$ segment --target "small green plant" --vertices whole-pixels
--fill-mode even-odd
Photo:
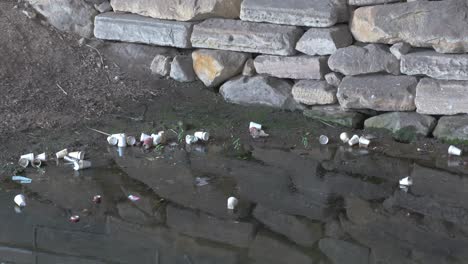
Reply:
[[[302,135],[302,140],[301,140],[304,147],[304,148],[308,148],[309,144],[309,140],[308,136],[311,134],[308,132],[303,136]]]
[[[235,138],[232,143],[234,150],[239,151],[241,149],[241,145],[240,138]]]
[[[155,146],[155,151],[158,152],[162,152],[164,150],[165,146],[160,144],[159,144]]]

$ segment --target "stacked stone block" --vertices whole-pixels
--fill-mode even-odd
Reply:
[[[405,119],[398,123],[410,124],[406,115],[388,115],[389,112],[413,112],[417,115],[455,116],[468,114],[468,34],[467,3],[458,0],[430,1],[378,0],[223,0],[202,1],[188,0],[174,1],[160,0],[110,0],[113,11],[95,15],[99,12],[86,12],[88,17],[94,17],[94,35],[99,39],[169,47],[185,50],[176,53],[186,55],[162,59],[163,65],[153,64],[157,76],[169,76],[178,81],[189,82],[199,78],[207,87],[220,87],[221,94],[230,102],[249,105],[261,104],[275,107],[311,110],[315,108],[334,109],[326,116],[353,116],[354,111],[382,114],[381,118]],[[54,9],[42,0],[28,0],[55,24],[59,21],[49,11]],[[68,19],[65,28],[90,28],[89,23],[76,19]],[[72,4],[82,10],[89,10],[81,0]],[[389,125],[385,129],[395,132],[394,122],[381,122]],[[414,120],[426,120],[428,116],[418,116]],[[100,13],[112,8],[98,8]]]

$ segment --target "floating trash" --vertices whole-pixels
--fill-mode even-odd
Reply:
[[[151,136],[144,133],[142,133],[140,137],[140,142],[143,142],[148,139],[152,137]]]
[[[122,133],[117,135],[118,142],[117,146],[120,147],[126,147],[127,145],[127,138],[126,134]]]
[[[186,144],[190,145],[195,143],[198,142],[198,138],[192,135],[187,135],[186,138]]]
[[[195,132],[194,135],[196,137],[200,140],[204,141],[208,141],[210,137],[210,134],[207,132]]]
[[[133,195],[128,195],[128,199],[133,202],[139,201],[140,199],[140,197]]]
[[[47,157],[46,153],[42,153],[38,155],[37,155],[36,159],[37,159],[43,162],[47,161]]]
[[[413,185],[413,182],[411,178],[409,177],[405,177],[407,178],[404,178],[399,181],[399,185],[400,189],[406,192],[410,189],[408,188]]]
[[[81,151],[76,151],[78,152],[71,152],[67,155],[70,157],[78,160],[83,160],[85,156],[85,152]]]
[[[74,215],[70,217],[69,220],[70,222],[74,223],[78,223],[80,220],[80,216],[76,215]]]
[[[196,177],[195,180],[196,186],[201,187],[209,184],[209,178],[203,177]]]
[[[20,159],[26,159],[31,162],[32,162],[35,158],[33,153],[29,153],[29,154],[22,155],[21,154]]]
[[[235,208],[238,204],[238,199],[234,197],[229,197],[227,201],[227,208],[230,210],[234,210]]]
[[[344,143],[346,143],[350,140],[349,135],[347,132],[344,132],[340,134],[340,140]]]
[[[56,153],[57,160],[58,159],[63,159],[66,155],[67,157],[68,151],[67,149],[66,149],[64,149]]]
[[[349,146],[353,146],[359,143],[359,141],[360,137],[358,135],[354,135],[348,142]]]
[[[254,122],[250,122],[249,126],[249,130],[253,128],[255,128],[259,130],[260,130],[262,129],[262,125]]]
[[[101,195],[95,195],[92,200],[95,204],[100,204],[102,200],[102,199]]]
[[[19,194],[15,196],[14,199],[15,204],[20,207],[25,207],[26,205],[26,199],[24,195],[23,194]]]
[[[74,170],[76,171],[86,169],[91,167],[92,165],[91,161],[81,160],[77,161],[75,161],[74,164]]]
[[[452,145],[448,148],[448,153],[449,155],[460,156],[462,155],[462,150]]]
[[[117,139],[116,135],[111,135],[107,137],[107,142],[110,144],[108,145],[116,146],[118,143],[118,137]]]
[[[323,135],[322,134],[319,138],[319,143],[322,145],[327,145],[329,142],[329,138],[327,136]]]
[[[32,179],[22,176],[12,176],[12,181],[18,182],[22,184],[28,184],[32,182]]]
[[[370,140],[364,137],[360,137],[359,140],[359,146],[365,148],[367,148],[369,146],[370,142]]]
[[[143,148],[147,150],[151,148],[153,145],[153,138],[151,137],[147,138],[146,138],[143,143]]]

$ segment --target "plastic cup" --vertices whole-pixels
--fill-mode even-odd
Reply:
[[[151,136],[144,133],[142,133],[140,137],[140,142],[144,142],[146,139],[151,138]]]
[[[20,158],[18,162],[18,163],[21,167],[26,168],[28,167],[30,162],[29,160],[24,158]]]
[[[210,137],[210,134],[207,132],[195,132],[194,135],[196,137],[200,140],[204,141],[208,141]]]
[[[449,155],[460,156],[462,155],[462,150],[452,145],[448,148],[448,153]]]
[[[74,162],[74,170],[76,171],[86,169],[91,167],[92,163],[89,161],[84,160],[80,160],[76,162]]]
[[[132,136],[127,136],[126,139],[126,144],[130,146],[134,146],[136,143],[136,138]]]
[[[71,152],[67,155],[70,157],[78,160],[83,160],[85,155],[85,152],[81,151],[77,151],[79,152]]]
[[[34,159],[31,163],[32,167],[36,168],[40,168],[42,164],[41,160],[37,159]]]
[[[348,142],[349,146],[353,146],[359,143],[359,139],[360,139],[358,135],[354,135]]]
[[[362,147],[367,148],[369,146],[370,142],[370,140],[369,140],[364,137],[360,137],[359,140],[359,146]]]
[[[262,125],[254,122],[250,122],[249,126],[249,130],[253,128],[255,128],[259,130],[260,130],[262,129]]]
[[[319,142],[321,145],[325,145],[329,143],[329,138],[327,136],[323,135],[322,134],[319,138]]]
[[[192,135],[187,135],[186,138],[186,144],[190,145],[194,143],[198,142],[198,138]]]
[[[24,195],[20,194],[19,194],[15,196],[14,199],[15,204],[20,207],[25,207],[26,205],[26,199]]]
[[[114,146],[118,144],[118,139],[115,135],[111,135],[107,137],[107,141],[109,144],[110,145]]]
[[[47,157],[46,153],[42,153],[40,154],[35,158],[38,159],[40,159],[38,160],[45,162],[47,159]]]
[[[56,153],[57,160],[58,159],[62,159],[68,154],[68,150],[66,149],[64,149]]]
[[[238,199],[234,197],[229,197],[227,201],[227,208],[230,210],[234,210],[235,208],[238,204]]]
[[[340,140],[344,143],[346,143],[350,140],[349,135],[348,133],[344,132],[340,134]]]
[[[144,150],[145,149],[150,149],[153,145],[153,139],[154,138],[150,137],[146,139],[145,139],[143,143]]]
[[[118,141],[118,142],[117,146],[120,147],[126,147],[127,145],[127,138],[125,134],[119,134],[117,135]]]
[[[31,163],[35,158],[33,153],[28,153],[30,154],[27,154],[20,156],[20,159],[26,159],[30,161]]]

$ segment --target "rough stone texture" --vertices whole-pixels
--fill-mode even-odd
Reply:
[[[249,258],[255,260],[255,263],[261,263],[280,264],[284,263],[305,264],[316,263],[314,258],[303,252],[298,248],[291,244],[284,242],[277,237],[271,234],[263,232],[258,234],[249,249],[249,253],[248,254]]]
[[[446,140],[459,140],[468,141],[468,115],[462,115],[458,116],[448,116],[440,118],[436,127],[433,133],[436,138]]]
[[[356,112],[343,110],[340,105],[335,105],[331,106],[315,106],[310,109],[304,110],[304,115],[308,117],[330,123],[353,128],[357,128],[361,127],[364,121],[365,117],[363,114]]]
[[[240,222],[228,220],[223,220],[201,213],[198,214],[194,211],[177,208],[171,205],[167,206],[167,225],[177,231],[190,236],[203,238],[240,247],[248,247],[254,235],[255,227],[253,224],[246,222]]]
[[[292,0],[288,1],[276,0],[243,0],[241,7],[241,11],[240,18],[245,21],[260,22],[313,27],[329,27],[334,25],[338,19],[337,9],[331,0]]]
[[[309,55],[330,55],[336,52],[340,48],[347,47],[353,43],[353,38],[347,25],[341,25],[328,28],[312,28],[307,31],[299,40],[296,46],[296,50]]]
[[[330,85],[324,81],[317,81],[303,80],[298,82],[293,86],[292,93],[295,100],[300,103],[308,105],[320,105],[333,104],[337,102],[336,94],[337,88]]]
[[[348,22],[350,18],[350,9],[348,4],[348,0],[331,0],[335,6],[337,13],[337,23],[341,23]]]
[[[213,87],[223,83],[225,81],[237,75],[241,72],[245,62],[249,58],[250,54],[229,51],[213,50],[197,50],[192,53],[193,65],[193,69],[200,80],[208,87]]]
[[[338,89],[337,97],[342,107],[350,109],[372,109],[378,111],[412,111],[416,110],[415,101],[416,85],[418,84],[417,79],[411,76],[374,75],[366,76],[349,76],[344,78]]]
[[[376,5],[381,4],[385,4],[389,3],[400,2],[400,0],[348,0],[349,5],[358,6]]]
[[[411,49],[411,45],[408,44],[403,42],[400,42],[396,43],[390,47],[390,52],[399,60],[400,60],[402,56],[408,53]]]
[[[233,79],[227,82],[220,88],[220,92],[226,101],[237,104],[252,105],[263,105],[277,108],[294,109],[298,108],[298,104],[294,100],[291,93],[292,86],[288,81],[267,76],[262,76],[258,75],[253,77],[246,77],[244,76]]]
[[[444,53],[463,53],[468,51],[468,29],[466,19],[466,15],[468,8],[466,1],[454,0],[448,0],[446,1],[421,1],[359,8],[354,13],[351,25],[351,30],[356,40],[364,42],[393,44],[401,41],[409,43],[414,47],[433,47],[437,52]]]
[[[295,46],[303,31],[297,27],[291,26],[276,25],[223,19],[208,19],[203,22],[194,26],[191,42],[194,47],[216,49],[248,52],[278,55],[295,55]]]
[[[93,22],[94,18],[98,13],[91,5],[82,0],[27,0],[36,11],[46,18],[51,25],[62,31],[75,33],[83,37],[90,38],[93,34]]]
[[[468,81],[447,81],[425,78],[420,80],[416,90],[416,97],[415,101],[418,113],[424,114],[445,115],[453,115],[461,113],[468,113],[468,106],[467,102],[468,98]]]
[[[333,261],[334,264],[368,264],[369,260],[370,250],[364,247],[344,241],[330,238],[325,238],[319,241],[319,246],[320,250],[329,258]]]
[[[196,80],[196,75],[193,68],[193,60],[191,55],[181,55],[174,57],[174,58],[171,64],[170,77],[175,80],[181,82],[191,82]]]
[[[94,32],[95,37],[100,39],[151,44],[162,46],[169,46],[181,48],[191,48],[190,40],[193,24],[188,22],[165,21],[132,14],[116,13],[110,12],[96,16]]]
[[[414,133],[426,136],[430,134],[434,128],[437,122],[435,118],[430,116],[422,115],[417,113],[411,112],[395,112],[384,114],[367,119],[364,124],[365,128],[380,128],[389,130],[394,133],[398,133],[398,131],[402,130],[407,130],[411,129]]]
[[[401,72],[407,75],[426,75],[435,79],[450,80],[468,80],[468,54],[441,54],[434,51],[425,50],[410,53],[401,57]]]
[[[99,4],[94,4],[95,9],[101,13],[109,12],[112,11],[112,6],[111,6],[109,1],[106,0]]]
[[[111,0],[111,4],[115,12],[116,11],[120,11],[134,13],[146,16],[162,19],[184,21],[197,20],[201,20],[213,17],[238,18],[239,17],[241,0],[212,0],[208,1],[188,0],[171,1],[163,0]]]
[[[270,229],[275,232],[283,235],[294,242],[305,247],[311,247],[323,236],[323,229],[321,224],[312,222],[300,217],[284,214],[277,211],[271,210],[261,205],[258,205],[253,212],[253,216],[258,220],[264,224]]]
[[[254,65],[258,74],[267,74],[275,77],[293,79],[316,79],[318,80],[323,79],[324,75],[329,72],[327,64],[327,57],[313,56],[303,55],[287,57],[282,56],[260,55],[255,58]]]
[[[249,58],[246,62],[243,69],[242,74],[242,75],[251,77],[255,75],[256,73],[256,72],[254,64],[254,60],[251,58]]]
[[[173,57],[165,55],[156,55],[153,60],[150,67],[152,73],[155,74],[163,76],[168,76],[171,70],[171,62],[173,59]]]
[[[341,83],[344,76],[340,73],[335,72],[331,72],[327,74],[324,77],[327,83],[333,86],[338,87]]]
[[[330,56],[328,63],[329,67],[334,71],[338,71],[345,75],[357,75],[361,74],[385,72],[397,75],[400,73],[400,63],[396,57],[391,54],[387,46],[379,44],[370,44],[363,47],[357,46],[352,46],[340,49]]]

